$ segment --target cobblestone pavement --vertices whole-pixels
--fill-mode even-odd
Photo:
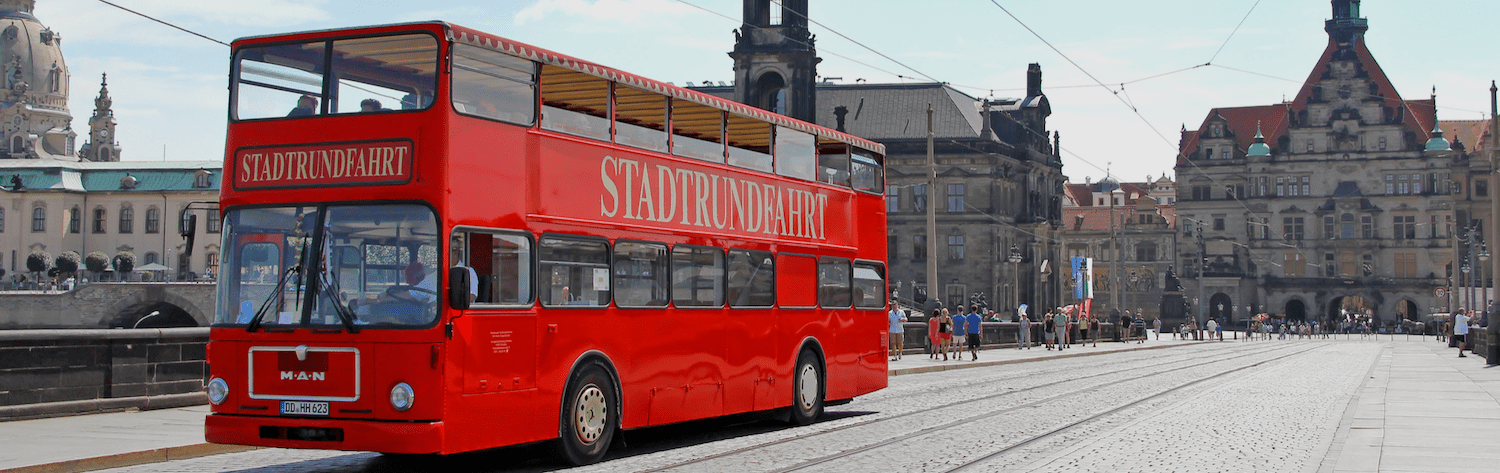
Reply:
[[[116,472],[176,471],[329,472],[382,471],[733,471],[1021,471],[1315,471],[1329,448],[1350,398],[1358,391],[1383,343],[1339,340],[1204,344],[1145,351],[893,377],[889,388],[828,409],[828,419],[810,426],[794,427],[742,419],[715,420],[628,432],[603,463],[571,470],[550,455],[545,446],[514,447],[437,459],[393,457],[370,453],[268,449],[110,470]]]

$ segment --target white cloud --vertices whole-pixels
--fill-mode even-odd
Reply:
[[[549,16],[558,15],[601,22],[620,23],[636,25],[655,24],[664,17],[680,17],[690,12],[692,8],[669,0],[596,0],[591,2],[587,0],[540,0],[535,4],[523,9],[515,16],[514,23],[519,26],[534,22],[546,20]],[[663,25],[669,22],[659,22]]]

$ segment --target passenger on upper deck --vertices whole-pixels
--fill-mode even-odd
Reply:
[[[317,99],[309,95],[302,95],[298,100],[297,106],[286,116],[293,117],[310,116],[315,115],[315,108],[317,107],[318,103]]]
[[[361,112],[373,112],[387,110],[381,107],[381,104],[378,100],[371,98],[363,100],[360,104],[361,108]]]

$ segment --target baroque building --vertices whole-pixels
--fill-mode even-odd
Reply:
[[[1176,240],[1176,185],[1168,176],[1138,182],[1117,182],[1109,178],[1100,181],[1066,185],[1067,194],[1062,207],[1064,225],[1061,234],[1065,244],[1065,265],[1075,257],[1094,258],[1092,270],[1092,314],[1112,316],[1115,309],[1154,319],[1166,314],[1168,323],[1180,320],[1181,307],[1163,307],[1163,295],[1174,288],[1167,288],[1168,274],[1174,270]],[[1064,303],[1079,303],[1074,277],[1065,277]]]
[[[1458,154],[1451,149],[1436,121],[1435,96],[1421,101],[1401,98],[1363,40],[1369,24],[1359,13],[1359,0],[1332,0],[1333,18],[1324,23],[1329,38],[1324,51],[1293,100],[1271,105],[1213,108],[1196,130],[1183,129],[1175,171],[1178,178],[1178,262],[1193,316],[1240,323],[1255,313],[1281,314],[1291,320],[1344,320],[1346,314],[1370,311],[1378,323],[1390,323],[1448,309],[1447,301],[1438,297],[1453,271],[1455,228],[1465,225],[1468,214],[1457,212],[1454,201],[1462,199],[1463,182],[1450,186]]]
[[[993,310],[1009,314],[1020,302],[1036,308],[1059,306],[1062,300],[1063,249],[1060,233],[1064,185],[1056,133],[1047,131],[1046,120],[1052,111],[1043,90],[1040,64],[1028,66],[1026,96],[1006,99],[975,98],[945,83],[874,84],[858,80],[854,83],[816,82],[816,55],[808,28],[806,0],[744,0],[745,22],[736,34],[734,85],[705,85],[693,89],[770,110],[882,143],[887,147],[888,282],[908,302],[918,289],[952,308],[981,294]],[[927,127],[930,107],[937,186],[928,189]],[[926,288],[928,258],[938,258],[938,288]],[[936,233],[928,235],[925,214],[927,205],[936,205]],[[1012,246],[1023,255],[1020,264],[1008,262]],[[928,255],[928,238],[936,238],[937,255]]]
[[[222,163],[217,159],[201,161],[123,162],[115,132],[116,123],[107,84],[102,83],[89,124],[88,141],[76,150],[68,105],[70,77],[61,50],[62,35],[42,25],[35,15],[36,0],[0,0],[0,58],[7,58],[4,90],[0,92],[0,125],[5,139],[0,157],[0,268],[7,277],[27,273],[26,257],[34,252],[45,252],[54,258],[69,250],[84,255],[97,251],[111,258],[126,252],[136,255],[136,269],[154,263],[164,266],[151,274],[174,280],[201,277],[217,272],[218,192]],[[186,223],[178,217],[190,213],[198,216],[195,240],[191,249],[179,234]]]

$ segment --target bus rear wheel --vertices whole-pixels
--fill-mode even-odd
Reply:
[[[612,379],[604,368],[596,364],[591,364],[573,375],[568,384],[561,418],[560,451],[567,460],[576,465],[584,465],[598,462],[604,457],[618,424],[618,402],[615,398],[615,388]]]
[[[798,358],[793,376],[793,404],[791,408],[791,422],[797,425],[807,425],[813,423],[822,415],[824,407],[824,393],[822,368],[816,355],[809,351],[803,351]]]

